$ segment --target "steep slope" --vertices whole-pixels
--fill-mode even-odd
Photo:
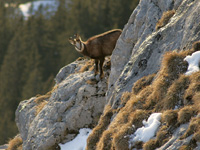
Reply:
[[[54,89],[50,92],[43,96],[38,96],[21,102],[16,111],[16,121],[23,143],[23,149],[59,149],[58,144],[73,139],[80,129],[87,127],[94,128],[88,139],[87,146],[88,150],[100,149],[105,150],[116,149],[120,150],[131,149],[138,149],[142,148],[148,150],[157,148],[162,149],[190,149],[199,148],[198,143],[200,138],[199,123],[199,117],[198,113],[200,109],[198,104],[199,98],[199,71],[189,76],[183,75],[187,70],[188,64],[184,60],[185,57],[200,49],[198,43],[192,47],[193,42],[200,40],[200,30],[199,26],[200,18],[200,0],[141,0],[139,4],[132,14],[121,35],[111,58],[112,67],[110,72],[108,65],[105,65],[106,77],[101,81],[98,75],[94,77],[93,62],[86,60],[78,60],[61,69],[56,78],[56,84]],[[155,137],[147,142],[138,141],[132,142],[131,138],[135,131],[145,124],[142,120],[147,120],[150,115],[156,112],[162,113],[161,118],[161,123]],[[167,18],[161,18],[162,14],[172,10],[173,8],[175,12]],[[163,20],[162,25],[158,26],[159,19]]]
[[[179,139],[181,134],[185,132],[188,126],[184,126],[185,131],[177,136],[177,132],[175,130],[181,124],[189,121],[191,116],[197,115],[199,108],[194,108],[191,96],[189,95],[191,102],[182,104],[187,101],[188,96],[184,96],[185,91],[191,91],[190,86],[198,87],[198,81],[196,80],[192,82],[190,80],[195,77],[180,76],[187,70],[187,65],[183,63],[183,59],[188,54],[190,54],[196,50],[178,53],[177,52],[167,53],[162,64],[161,62],[164,53],[168,51],[179,51],[186,50],[192,47],[192,42],[200,40],[200,32],[199,23],[200,19],[199,14],[200,1],[167,1],[163,2],[159,1],[145,1],[140,1],[139,5],[133,13],[128,23],[124,29],[122,35],[118,41],[116,48],[111,58],[111,62],[112,66],[111,70],[111,74],[109,78],[109,86],[106,99],[111,108],[109,111],[104,109],[104,113],[100,120],[104,120],[103,116],[106,116],[107,112],[113,112],[110,118],[112,120],[110,124],[102,125],[104,121],[100,121],[96,128],[94,128],[92,133],[88,139],[88,150],[93,149],[122,149],[128,149],[132,147],[138,148],[137,146],[128,144],[128,135],[133,134],[136,129],[142,126],[142,120],[147,119],[149,114],[156,112],[164,112],[163,117],[168,119],[166,110],[171,111],[176,108],[175,115],[175,119],[173,121],[180,123],[179,125],[172,127],[174,128],[169,135],[165,130],[169,131],[169,127],[163,127],[166,134],[167,139],[174,132],[176,139],[172,140],[164,149],[172,145],[169,149],[173,147],[176,149],[185,143]],[[160,29],[156,30],[156,17],[161,18],[161,14],[170,10],[170,9],[174,9],[175,13]],[[146,146],[149,144],[138,143],[140,149],[143,146],[144,149],[155,149],[165,144],[158,141],[160,137],[158,137],[156,141],[150,141],[154,148]],[[141,86],[141,82],[145,82],[147,79],[148,83],[145,83],[146,88],[140,92],[134,92],[134,89]],[[177,113],[184,116],[180,117],[185,121],[177,121]],[[157,73],[154,81],[150,84],[153,73]],[[190,124],[197,123],[198,117],[192,120]],[[148,79],[141,78],[150,74],[150,80]],[[173,145],[174,140],[176,142],[180,140],[178,145]],[[191,137],[187,140],[187,144],[191,141]],[[194,49],[199,50],[199,44],[196,49],[194,45]],[[165,118],[161,123],[165,124]],[[194,93],[199,91],[193,89]],[[185,114],[185,113],[189,115],[189,119]],[[133,91],[130,93],[125,91]],[[195,98],[196,104],[198,100]],[[97,131],[98,133],[98,137],[96,137]],[[176,103],[181,103],[180,106]],[[138,79],[142,79],[137,82]],[[191,133],[196,131],[190,131]],[[132,127],[133,124],[135,128]],[[161,126],[161,131],[163,130]]]

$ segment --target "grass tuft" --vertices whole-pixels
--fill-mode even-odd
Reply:
[[[200,41],[195,41],[197,42],[194,42],[192,46],[193,52],[199,51],[200,49]]]
[[[86,63],[80,68],[79,73],[80,73],[90,70],[88,71],[92,71],[94,68],[94,59],[88,59],[90,60],[86,61]]]
[[[156,31],[165,26],[169,21],[171,17],[175,14],[175,10],[171,10],[164,12],[160,20],[159,19],[156,25]]]
[[[102,136],[104,129],[105,131],[110,123],[110,120],[113,114],[113,110],[112,110],[110,105],[106,105],[108,106],[105,106],[104,110],[104,114],[101,117],[98,124],[93,130],[91,134],[89,136],[87,140],[87,148],[85,149],[90,150],[96,149],[96,145],[100,139],[101,135]]]
[[[145,150],[155,150],[158,146],[158,144],[156,140],[154,139],[150,139],[148,142],[144,143],[143,148]]]
[[[145,76],[140,79],[134,83],[134,85],[132,89],[133,94],[137,95],[135,94],[137,94],[143,89],[147,86],[151,84],[156,74],[150,74],[152,75]]]
[[[186,106],[182,108],[178,113],[178,121],[181,125],[182,124],[189,122],[192,116],[196,115],[197,111],[196,111],[194,106]]]
[[[168,126],[174,126],[177,122],[178,115],[178,111],[176,110],[168,110],[164,112],[163,111],[162,118],[162,122],[166,122]]]
[[[19,136],[15,136],[14,138],[9,141],[7,150],[22,150],[22,146],[23,142],[21,137]]]

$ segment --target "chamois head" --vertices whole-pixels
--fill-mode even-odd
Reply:
[[[73,37],[71,37],[69,38],[69,42],[73,45],[74,45],[76,50],[79,52],[83,51],[84,47],[84,46],[79,35],[77,34],[75,34],[73,39]]]

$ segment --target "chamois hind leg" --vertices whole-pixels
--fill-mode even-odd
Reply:
[[[97,75],[99,66],[99,60],[97,59],[95,59],[95,75]]]
[[[103,69],[103,65],[105,58],[104,57],[100,59],[100,78],[103,78],[104,76]]]

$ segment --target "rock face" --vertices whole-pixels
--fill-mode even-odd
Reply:
[[[34,97],[28,100],[22,101],[19,105],[16,111],[16,122],[21,136],[23,140],[23,149],[34,150],[48,150],[57,148],[57,144],[71,140],[78,132],[80,128],[88,127],[92,128],[97,124],[98,120],[102,113],[106,104],[111,105],[113,109],[120,109],[121,96],[123,92],[132,90],[133,84],[139,79],[150,74],[156,73],[160,68],[162,56],[165,52],[177,49],[180,50],[190,49],[194,41],[200,40],[200,0],[140,0],[139,4],[132,14],[121,35],[111,58],[111,62],[112,66],[111,71],[107,69],[105,78],[101,81],[98,75],[94,77],[94,71],[88,71],[80,72],[81,68],[87,63],[87,60],[76,61],[61,69],[55,79],[56,83],[55,87],[51,92],[49,96],[42,100],[42,102],[46,101],[46,105],[40,109],[42,111],[37,112],[39,106],[38,101],[38,97]],[[156,24],[164,12],[174,9],[175,13],[165,26],[156,31],[155,28]],[[181,142],[177,140],[178,138],[173,139],[158,149],[162,149],[169,148],[169,144],[171,144],[170,148],[175,149],[184,143],[188,143],[189,139]],[[178,137],[180,132],[178,128],[174,135]],[[112,122],[117,114],[117,112],[111,119]],[[183,129],[187,128],[186,125],[179,128]]]
[[[88,127],[92,128],[97,122],[102,112],[105,105],[105,94],[107,89],[107,85],[106,80],[99,80],[97,76],[96,78],[93,71],[88,71],[81,73],[75,73],[75,69],[79,68],[88,61],[86,60],[82,60],[73,63],[61,69],[56,78],[56,83],[57,83],[50,96],[45,99],[47,103],[40,112],[36,116],[36,110],[38,106],[37,102],[37,97],[32,98],[21,102],[16,112],[16,122],[23,140],[23,149],[35,149],[40,150],[49,149],[53,149],[56,147],[56,143],[60,143],[62,141],[67,141],[73,139],[78,132],[80,128]]]
[[[180,50],[191,48],[193,42],[200,40],[200,28],[199,24],[200,20],[200,2],[197,0],[168,0],[164,1],[160,0],[141,0],[139,4],[132,14],[119,39],[117,43],[116,48],[111,58],[111,65],[112,63],[111,73],[109,79],[109,88],[107,96],[107,101],[114,107],[112,108],[117,108],[120,100],[121,95],[123,91],[130,91],[133,83],[142,77],[156,72],[158,71],[161,63],[161,59],[164,53],[168,51],[177,49]],[[155,27],[157,22],[161,17],[162,13],[171,9],[175,9],[175,14],[170,20],[168,24],[161,28],[157,31],[155,31]]]

